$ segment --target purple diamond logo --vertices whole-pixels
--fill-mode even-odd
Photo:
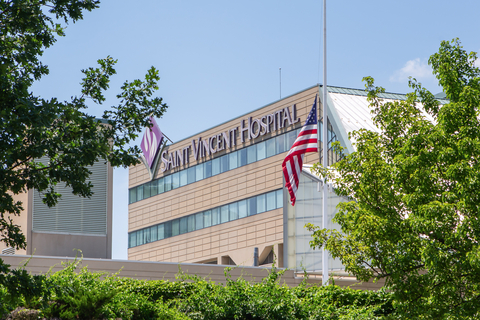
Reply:
[[[143,152],[144,156],[149,168],[153,168],[152,167],[155,162],[155,159],[162,143],[164,137],[161,131],[154,118],[150,116],[150,122],[152,123],[152,127],[150,128],[147,127],[142,140],[141,144],[141,148]]]

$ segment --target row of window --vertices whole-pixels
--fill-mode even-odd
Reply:
[[[275,191],[269,192],[246,199],[228,204],[219,207],[183,217],[129,233],[129,248],[160,240],[193,231],[201,229],[258,214],[283,207],[283,193],[281,189]]]
[[[191,167],[182,170],[175,173],[133,188],[129,189],[129,203],[133,203],[147,198],[159,194],[184,186],[239,167],[288,151],[293,144],[301,129],[299,128],[250,146]]]

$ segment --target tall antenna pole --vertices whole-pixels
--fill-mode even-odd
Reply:
[[[326,0],[323,0],[323,50],[324,48],[323,57],[323,99],[322,103],[323,111],[323,154],[323,165],[326,169],[328,166],[328,128],[327,105],[327,74],[326,70],[327,66],[326,59],[327,54],[326,45]],[[323,218],[322,220],[324,229],[328,227],[328,189],[326,181],[326,178],[324,178],[323,189]],[[327,286],[329,277],[328,268],[328,253],[324,244],[322,255],[322,284]]]
[[[280,100],[281,98],[281,66],[279,69],[279,73],[280,87]]]

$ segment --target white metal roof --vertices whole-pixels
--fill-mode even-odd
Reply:
[[[352,132],[363,128],[375,132],[380,132],[380,129],[376,127],[374,123],[373,124],[371,109],[369,106],[370,104],[367,100],[367,96],[350,94],[335,92],[329,92],[329,97],[341,122],[346,133],[349,134]],[[432,116],[424,112],[422,108],[420,109],[427,120],[435,122]],[[396,99],[382,98],[384,102],[393,101]],[[356,141],[350,141],[353,143]]]

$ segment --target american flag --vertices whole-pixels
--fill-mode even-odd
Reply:
[[[282,168],[286,182],[285,186],[288,190],[290,195],[290,201],[293,207],[296,199],[296,194],[299,183],[299,176],[302,169],[304,155],[308,152],[318,152],[318,148],[317,141],[318,137],[317,122],[317,95],[315,101],[303,127],[302,128],[295,141],[282,164]]]

